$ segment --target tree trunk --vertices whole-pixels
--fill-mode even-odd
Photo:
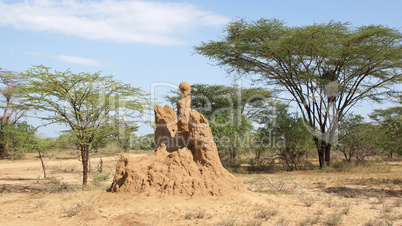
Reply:
[[[41,162],[42,167],[44,175],[44,179],[45,178],[47,177],[46,173],[45,164],[44,164],[41,152],[38,150],[39,158]]]
[[[0,143],[0,157],[1,159],[5,158],[7,154],[6,155],[6,150],[4,146],[6,146],[2,143]]]
[[[330,164],[330,152],[332,145],[329,143],[325,143],[325,161],[328,167]]]
[[[88,175],[89,169],[88,171],[89,161],[89,145],[84,144],[80,145],[81,157],[81,158],[83,166],[83,186],[87,186],[88,182]]]
[[[8,144],[3,143],[4,139],[4,134],[2,130],[0,128],[0,158],[2,159],[6,157],[7,157],[8,153],[7,154],[8,150]],[[2,128],[5,127],[1,125],[0,127]]]
[[[322,141],[316,137],[313,138],[316,145],[317,150],[318,154],[319,163],[320,169],[323,167],[324,161],[324,151],[322,149]]]
[[[330,152],[332,145],[328,143],[323,140],[321,140],[318,138],[314,137],[314,142],[315,142],[318,154],[319,160],[320,170],[324,165],[326,163],[328,167],[330,164]]]
[[[235,159],[237,155],[236,156],[237,152],[236,154],[236,148],[232,148],[234,147],[230,148],[230,155],[232,160],[234,160]]]

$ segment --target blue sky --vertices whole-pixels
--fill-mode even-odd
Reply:
[[[149,92],[153,86],[157,98],[183,81],[191,83],[230,84],[230,80],[224,71],[210,64],[206,58],[194,54],[192,47],[204,41],[219,39],[226,24],[233,19],[244,18],[251,20],[262,18],[275,18],[286,21],[289,26],[309,25],[333,20],[344,22],[350,21],[354,26],[373,24],[381,24],[400,29],[402,21],[402,1],[398,0],[375,1],[371,0],[340,0],[336,1],[318,0],[284,0],[280,1],[262,0],[207,0],[191,1],[187,0],[159,1],[115,0],[0,0],[0,67],[4,69],[19,72],[29,69],[33,65],[45,65],[61,71],[69,68],[74,72],[93,72],[102,71],[102,75],[113,75],[118,79]],[[48,126],[40,130],[48,136],[55,136],[61,127],[57,126]],[[369,112],[379,105],[360,104],[360,109]],[[144,127],[140,130],[141,134],[152,132],[149,128]],[[160,103],[165,100],[159,98]]]

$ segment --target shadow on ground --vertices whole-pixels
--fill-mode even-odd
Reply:
[[[27,178],[10,178],[6,179],[0,179],[0,180],[4,181],[0,186],[0,194],[3,193],[53,193],[67,191],[72,189],[73,187],[52,178],[47,180],[40,180],[40,181]],[[23,183],[7,183],[6,181],[23,181]]]

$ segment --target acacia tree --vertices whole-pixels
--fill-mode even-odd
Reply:
[[[6,134],[4,130],[10,126],[14,126],[18,121],[22,117],[23,117],[27,110],[27,108],[22,105],[18,94],[16,91],[22,84],[21,77],[14,72],[3,70],[0,67],[0,96],[2,100],[0,106],[3,111],[0,117],[0,158],[7,157],[8,153],[8,144],[5,139],[5,134]]]
[[[210,41],[194,48],[196,52],[213,60],[220,66],[227,69],[233,76],[249,76],[260,83],[264,82],[268,85],[276,85],[291,95],[298,106],[304,120],[314,134],[314,141],[318,152],[320,167],[326,162],[329,166],[331,146],[337,143],[336,135],[337,123],[349,110],[356,103],[367,98],[378,100],[382,95],[392,93],[392,85],[400,81],[402,61],[402,35],[398,30],[379,25],[362,26],[355,28],[347,23],[331,22],[309,26],[295,27],[285,26],[283,21],[262,19],[250,22],[241,19],[230,23],[225,30],[226,34],[221,41]]]
[[[348,114],[340,121],[339,126],[339,145],[335,148],[343,154],[346,161],[351,162],[354,158],[356,164],[362,161],[368,156],[374,155],[378,154],[378,149],[376,143],[383,138],[380,133],[379,128],[369,123],[364,122],[364,118],[360,115]]]
[[[49,67],[37,66],[21,74],[27,79],[27,85],[21,90],[26,96],[27,100],[33,108],[47,112],[48,114],[39,118],[50,122],[63,124],[69,127],[74,135],[78,140],[83,168],[83,185],[87,185],[88,177],[88,169],[89,153],[91,146],[95,139],[100,139],[101,131],[110,130],[117,128],[123,133],[125,128],[120,124],[112,123],[121,121],[135,123],[139,116],[145,109],[145,95],[143,91],[130,85],[114,80],[112,76],[101,76],[100,73],[74,73],[69,70],[63,72],[57,71],[51,72]]]
[[[369,114],[370,118],[374,119],[378,125],[379,129],[379,134],[381,138],[377,140],[377,144],[382,150],[385,153],[392,159],[394,153],[395,154],[402,155],[402,141],[401,137],[402,131],[402,96],[399,96],[399,100],[398,102],[399,106],[392,107],[385,109],[380,109],[374,110],[373,114]]]
[[[281,103],[277,103],[274,109],[265,111],[264,117],[260,117],[259,124],[262,125],[258,130],[258,134],[261,140],[269,143],[262,143],[262,145],[269,147],[274,151],[280,160],[287,166],[289,170],[299,170],[301,163],[301,157],[307,153],[314,145],[311,138],[312,136],[303,124],[302,119],[293,114],[289,113],[288,106]],[[271,138],[267,140],[263,138]]]

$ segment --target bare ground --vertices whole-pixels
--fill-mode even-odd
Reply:
[[[401,162],[378,163],[366,168],[359,168],[347,173],[313,171],[285,172],[273,174],[235,174],[243,181],[249,191],[216,197],[187,197],[144,193],[134,194],[119,194],[105,192],[111,183],[118,156],[102,157],[104,163],[103,172],[96,172],[99,157],[92,157],[91,187],[81,189],[81,162],[72,155],[64,155],[47,161],[48,178],[44,180],[40,162],[32,155],[28,155],[26,160],[12,161],[0,160],[0,225],[167,225],[338,225],[402,225],[402,166]],[[133,154],[140,158],[145,154]]]

